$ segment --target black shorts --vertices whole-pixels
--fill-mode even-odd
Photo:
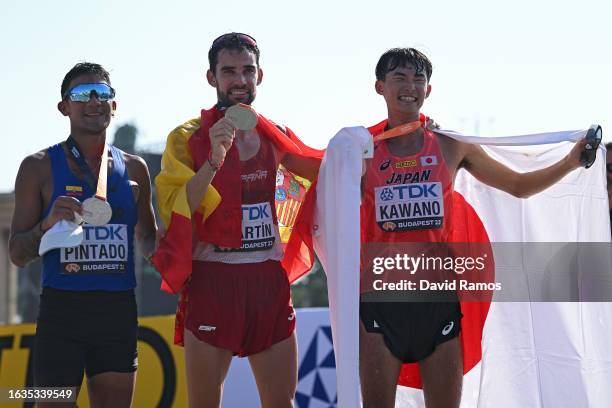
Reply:
[[[434,352],[436,346],[457,337],[460,333],[462,313],[458,302],[360,302],[360,318],[367,332],[382,334],[386,345],[393,355],[404,363],[414,363],[424,359]]]
[[[104,372],[135,372],[137,365],[137,307],[133,290],[117,292],[98,291],[84,292],[64,291],[51,288],[43,288],[37,325],[34,349],[34,382],[36,386],[55,387],[66,386],[81,386],[84,371],[88,378]]]

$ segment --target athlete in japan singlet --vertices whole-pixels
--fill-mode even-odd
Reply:
[[[374,156],[363,179],[363,199],[361,209],[362,237],[362,264],[366,265],[372,254],[372,244],[387,243],[392,245],[377,246],[374,251],[376,256],[393,257],[405,251],[411,256],[418,256],[425,252],[430,256],[439,256],[447,252],[444,246],[434,244],[447,242],[451,229],[452,194],[453,190],[452,181],[435,134],[428,130],[423,129],[423,145],[419,153],[400,157],[391,153],[384,141],[375,145]],[[363,265],[361,273],[361,293],[374,296],[360,302],[360,317],[366,332],[381,334],[388,349],[401,361],[405,363],[421,361],[433,352],[436,346],[457,336],[460,331],[461,311],[454,292],[436,294],[450,301],[442,302],[387,301],[388,292],[374,292],[370,284],[371,272]],[[386,121],[369,129],[374,136],[385,129]],[[440,330],[444,327],[451,327],[451,330]],[[420,271],[413,271],[419,276]]]
[[[452,205],[452,182],[446,165],[435,135],[430,130],[423,130],[424,143],[420,152],[411,156],[397,157],[390,152],[384,141],[375,146],[374,156],[365,176],[363,202],[361,209],[362,225],[366,225],[364,242],[445,242],[449,236]]]

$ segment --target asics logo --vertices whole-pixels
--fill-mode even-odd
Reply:
[[[454,326],[454,322],[452,320],[449,324],[444,327],[442,331],[442,335],[446,336],[447,335],[450,333]]]

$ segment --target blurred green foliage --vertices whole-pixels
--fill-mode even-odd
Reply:
[[[292,285],[292,298],[294,307],[298,308],[311,307],[328,307],[327,286],[326,276],[323,269],[323,268],[318,259],[315,259],[315,263],[311,271],[299,279],[296,283]]]

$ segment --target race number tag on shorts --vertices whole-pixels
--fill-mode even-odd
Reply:
[[[427,182],[425,183],[414,183],[376,187],[374,192],[376,213],[376,222],[383,231],[390,232],[400,232],[404,231],[441,228],[443,224],[444,212],[443,191],[441,182]]]
[[[70,248],[62,248],[60,251],[60,261],[62,265],[63,273],[67,274],[84,273],[123,273],[126,269],[128,258],[128,230],[126,224],[109,224],[100,226],[90,225],[83,225],[84,237],[82,243],[78,246]]]
[[[216,248],[215,252],[242,252],[267,250],[273,247],[275,240],[275,228],[272,215],[272,210],[269,202],[254,204],[246,204],[242,205],[242,243],[240,248],[230,249],[225,249]]]

